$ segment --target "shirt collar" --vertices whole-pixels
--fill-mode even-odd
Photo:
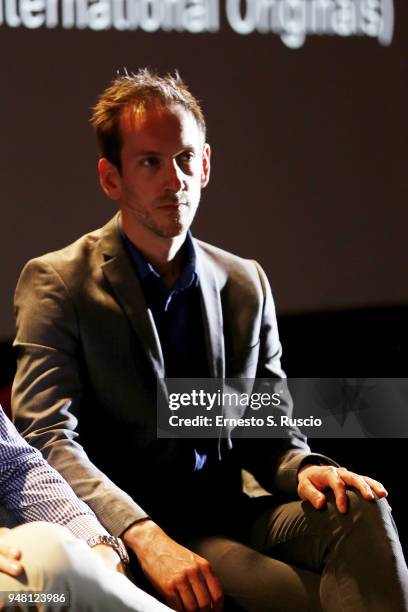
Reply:
[[[185,241],[182,246],[184,264],[180,275],[178,279],[171,289],[171,292],[186,289],[192,286],[198,286],[198,276],[196,268],[196,253],[191,232],[188,230]],[[136,246],[132,243],[119,224],[119,229],[122,239],[135,267],[140,280],[143,284],[147,278],[152,276],[156,279],[161,281],[161,276],[152,265],[142,254]]]

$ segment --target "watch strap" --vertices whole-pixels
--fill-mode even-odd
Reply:
[[[91,547],[101,544],[109,546],[113,548],[118,554],[122,563],[127,564],[129,563],[129,556],[125,546],[123,542],[120,538],[115,537],[111,535],[96,535],[87,540],[87,544]]]

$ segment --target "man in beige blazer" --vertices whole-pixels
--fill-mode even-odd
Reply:
[[[119,203],[119,214],[104,227],[83,237],[70,246],[27,263],[16,290],[18,368],[13,391],[13,409],[18,427],[61,473],[112,534],[122,536],[147,581],[176,610],[222,610],[223,592],[230,598],[229,604],[248,610],[338,610],[386,612],[408,609],[407,572],[382,485],[371,478],[360,476],[311,451],[299,430],[288,427],[280,439],[227,442],[162,439],[156,437],[156,381],[165,377],[221,377],[278,379],[283,376],[280,364],[281,351],[272,296],[267,279],[260,266],[192,238],[189,229],[210,174],[210,148],[205,139],[205,121],[199,104],[178,76],[159,77],[144,70],[117,78],[100,98],[92,116],[100,147],[99,178],[106,196]],[[273,496],[251,499],[242,493],[241,469],[246,467]]]

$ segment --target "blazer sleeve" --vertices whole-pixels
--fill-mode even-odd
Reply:
[[[252,473],[264,488],[272,492],[277,490],[289,494],[296,494],[298,481],[297,477],[299,469],[307,463],[339,466],[335,461],[318,453],[313,453],[307,443],[306,436],[296,427],[288,426],[282,433],[282,437],[278,438],[248,439],[239,442],[239,450],[243,467]],[[256,377],[264,387],[271,386],[269,393],[273,393],[278,379],[286,386],[286,376],[281,366],[282,347],[279,338],[274,301],[268,280],[264,272],[257,262],[254,262],[258,273],[261,287],[261,302],[262,314],[260,336],[260,349]],[[292,399],[288,390],[285,394],[285,400],[279,408],[282,415],[291,416],[293,411]]]
[[[12,411],[17,427],[29,443],[40,450],[52,466],[67,480],[78,496],[90,506],[106,529],[118,536],[133,523],[147,516],[143,509],[137,505],[130,496],[118,487],[93,464],[82,446],[78,424],[78,412],[83,393],[78,355],[80,329],[73,301],[61,277],[49,262],[41,258],[29,262],[22,271],[15,293],[15,307],[17,331],[14,345],[17,352],[17,370],[12,393]]]

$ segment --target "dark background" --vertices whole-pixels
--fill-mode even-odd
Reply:
[[[390,47],[381,46],[377,40],[365,37],[309,36],[301,49],[291,51],[274,34],[240,36],[223,24],[220,31],[210,34],[35,30],[0,28],[1,118],[0,177],[2,192],[0,351],[0,388],[12,381],[14,364],[10,346],[13,335],[12,293],[21,267],[29,258],[60,247],[105,222],[114,212],[113,204],[104,199],[97,184],[95,142],[88,120],[97,95],[123,65],[130,70],[146,65],[162,71],[178,69],[202,102],[208,123],[208,137],[213,149],[213,172],[193,228],[195,235],[241,255],[257,259],[267,271],[276,300],[287,373],[299,377],[406,376],[408,287],[406,280],[407,184],[406,143],[408,28],[408,3],[404,0],[395,0],[395,33]],[[317,440],[313,447],[337,458],[339,462],[384,481],[404,539],[407,535],[401,491],[405,485],[405,440]]]

